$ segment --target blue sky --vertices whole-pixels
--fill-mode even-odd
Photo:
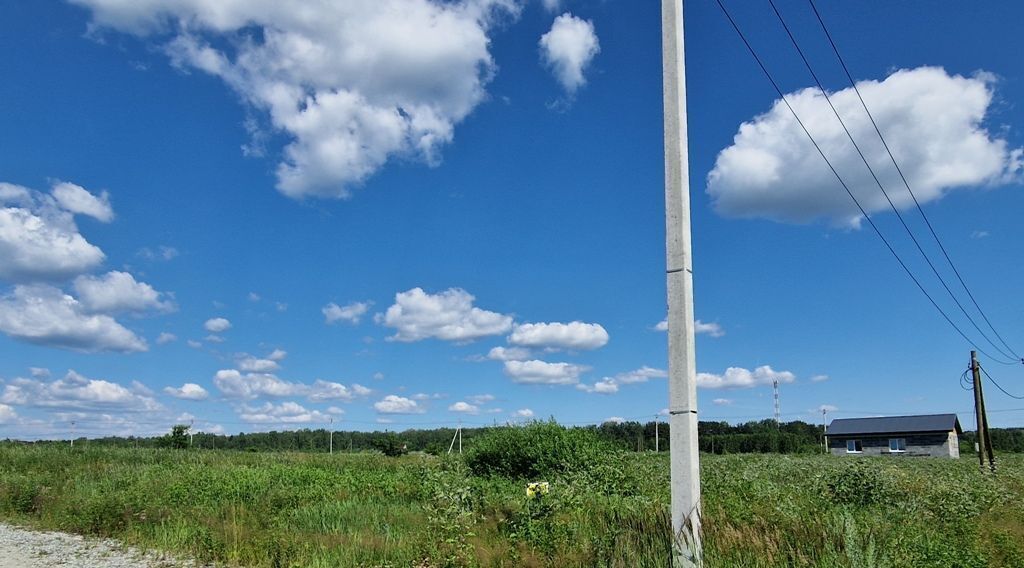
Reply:
[[[415,0],[301,4],[196,0],[0,2],[0,339],[0,437],[43,437],[82,433],[155,433],[192,418],[202,430],[228,432],[323,426],[364,429],[502,422],[552,416],[570,424],[615,418],[650,419],[667,405],[666,336],[656,326],[665,316],[660,40],[658,3],[621,1]],[[972,397],[957,384],[971,348],[929,304],[851,207],[713,1],[686,3],[691,188],[701,417],[734,421],[771,417],[771,379],[781,380],[784,419],[818,420],[824,404],[832,417],[957,411],[970,424]],[[1024,8],[1009,1],[984,10],[944,3],[923,13],[910,4],[866,3],[820,6],[833,35],[928,215],[986,313],[1013,349],[1024,350],[1024,306],[1018,293],[1024,272],[1015,260],[1024,231],[1019,224],[1024,80],[1017,57],[1024,45],[1016,27]],[[836,124],[766,2],[734,2],[734,15],[839,169],[937,301],[982,348],[992,352],[931,276]],[[908,202],[805,1],[785,0],[779,6],[900,207]],[[993,426],[1021,425],[1024,406],[987,387]],[[981,362],[1010,391],[1024,391],[1024,368],[987,363]],[[903,211],[929,253],[939,255],[915,210]]]

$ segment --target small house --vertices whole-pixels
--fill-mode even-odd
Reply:
[[[962,431],[956,414],[926,415],[866,418],[836,419],[829,424],[826,433],[830,452],[834,455],[867,456],[921,456],[959,458],[959,436]]]

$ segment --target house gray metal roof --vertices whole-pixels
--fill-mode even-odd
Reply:
[[[958,434],[963,433],[956,414],[936,414],[931,415],[838,419],[833,420],[826,431],[829,436],[900,433],[937,432],[948,432],[955,429]]]

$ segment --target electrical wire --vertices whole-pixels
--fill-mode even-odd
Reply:
[[[1014,395],[1005,390],[1001,385],[992,378],[987,371],[979,364],[978,366],[989,380],[1001,391],[1007,396],[1014,399],[1019,400],[1024,400],[1024,396],[1020,396]]]
[[[1020,362],[1020,358],[1006,353],[986,335],[967,311],[946,282],[920,243],[895,204],[874,170],[840,114],[834,105],[822,82],[813,68],[778,8],[773,0],[768,1],[795,49],[814,80],[819,90],[839,122],[858,155],[908,235],[927,264],[956,305],[979,334],[1001,355],[1009,361],[996,361],[1009,365],[1014,365]]]
[[[963,390],[968,391],[973,391],[973,385],[969,382],[965,380],[971,369],[966,369],[960,377],[960,385]]]
[[[885,149],[914,202],[916,207],[941,251],[974,305],[988,326],[999,340],[1020,362],[1024,364],[1024,359],[1008,344],[994,327],[990,320],[973,295],[942,242],[912,189],[882,133],[873,115],[869,109],[851,73],[819,11],[814,0],[808,0],[811,7],[834,52],[869,119]]]
[[[992,360],[998,359],[987,353],[965,334],[937,303],[924,287],[896,251],[864,208],[822,150],[788,100],[780,87],[766,67],[721,0],[715,1],[772,85],[779,96],[846,192],[877,235],[917,287],[926,297],[933,306],[964,340]]]

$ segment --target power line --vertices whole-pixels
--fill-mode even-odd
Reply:
[[[985,375],[998,389],[1011,398],[1018,400],[1024,400],[1024,396],[1020,396],[1014,395],[1005,390],[999,383],[995,381],[983,367],[980,364],[979,366]]]
[[[722,0],[715,0],[718,5],[751,54],[799,125],[816,149],[853,202],[874,231],[910,278],[933,306],[964,340],[991,359],[997,359],[981,348],[962,331],[952,320],[927,291],[896,251],[864,208],[832,164],[789,102],[782,90],[722,2]]]
[[[977,324],[958,299],[923,248],[882,183],[832,101],[822,82],[813,68],[788,25],[773,0],[768,0],[770,5],[798,54],[817,85],[819,90],[839,122],[858,155],[908,235],[923,258],[934,274],[956,305],[979,334],[1001,355],[1010,361],[1004,364],[1015,364],[1019,362],[1020,357],[1015,358],[1005,352],[988,337]]]
[[[894,156],[879,127],[863,98],[861,93],[835,43],[830,32],[816,6],[814,0],[808,0],[811,7],[834,52],[869,119],[885,149],[914,202],[916,207],[941,251],[974,305],[985,321],[988,326],[1003,345],[1018,359],[1024,364],[1024,359],[1006,342],[995,328],[973,295],[942,242],[912,189],[907,179]]]

